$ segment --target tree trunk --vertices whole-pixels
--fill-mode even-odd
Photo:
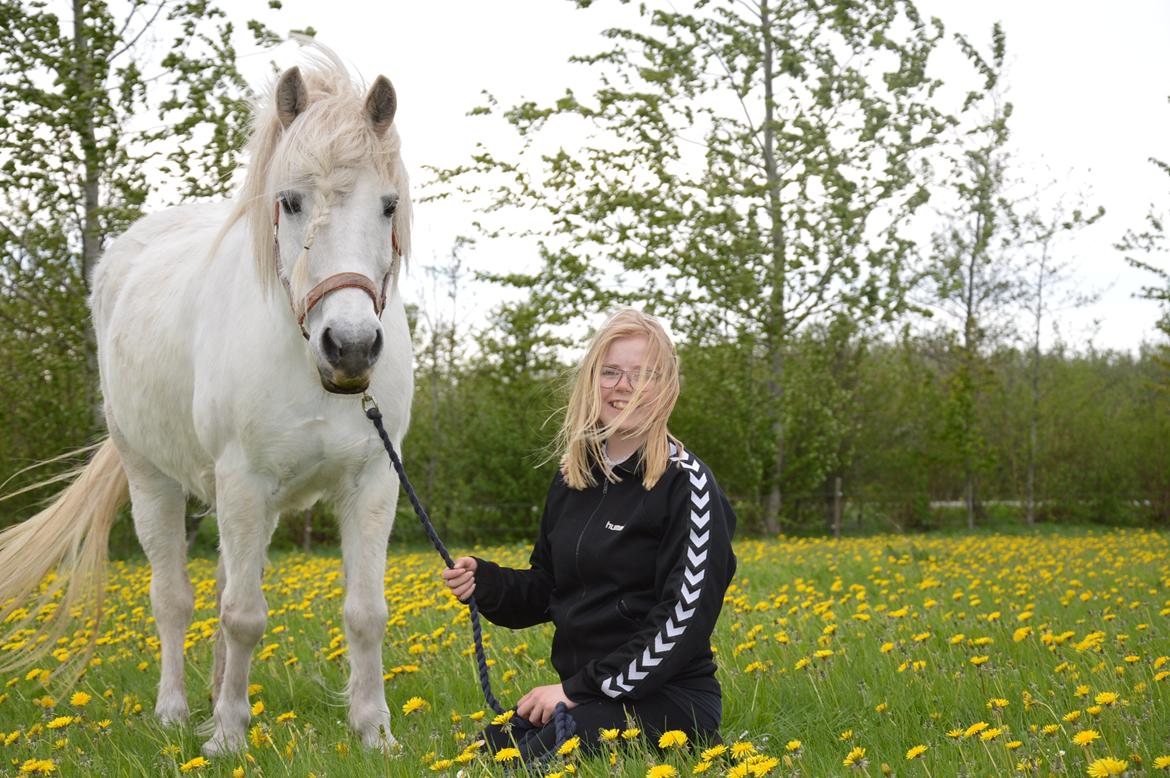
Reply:
[[[832,527],[834,538],[839,539],[841,535],[843,500],[842,479],[839,475],[834,478],[833,484],[832,507]]]
[[[782,505],[781,486],[784,468],[785,446],[785,429],[783,421],[786,325],[785,312],[785,246],[782,228],[782,211],[780,199],[780,179],[775,158],[774,102],[773,89],[773,51],[770,30],[770,10],[765,0],[760,5],[760,22],[764,46],[763,58],[765,105],[763,152],[767,177],[772,261],[771,296],[766,317],[767,328],[766,339],[769,359],[770,375],[767,385],[774,420],[771,431],[775,447],[775,452],[770,471],[770,485],[763,516],[766,532],[774,535],[780,532],[779,518]]]
[[[1047,245],[1041,255],[1037,287],[1037,296],[1035,314],[1035,327],[1031,358],[1031,384],[1029,438],[1027,457],[1026,490],[1026,522],[1030,525],[1035,524],[1035,463],[1038,433],[1040,341],[1042,329],[1043,301],[1043,291],[1046,271]]]
[[[964,489],[967,512],[967,524],[969,529],[975,529],[975,501],[973,447],[976,434],[976,377],[978,344],[978,315],[976,297],[977,274],[979,259],[982,253],[982,238],[984,226],[984,214],[980,212],[976,215],[975,238],[967,268],[964,320],[963,367],[967,383],[963,388],[965,399],[962,424],[963,432]]]
[[[82,186],[83,196],[81,270],[82,284],[88,296],[93,269],[100,256],[102,240],[102,227],[100,221],[100,180],[101,168],[93,118],[93,99],[97,86],[94,82],[85,22],[85,0],[73,0],[73,37],[75,69],[74,73],[77,83],[78,101],[74,108],[74,124],[80,140],[84,168]],[[86,339],[86,359],[89,378],[88,394],[93,415],[90,428],[95,429],[101,425],[103,410],[97,387],[98,367],[96,353],[96,338],[91,321],[85,327]]]

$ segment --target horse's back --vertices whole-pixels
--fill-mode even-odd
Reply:
[[[109,426],[120,448],[128,447],[193,492],[208,497],[210,459],[201,450],[193,430],[191,401],[194,383],[193,325],[197,317],[201,283],[208,270],[208,254],[231,207],[227,204],[179,206],[144,217],[113,242],[95,269],[91,302],[98,345],[99,367]]]

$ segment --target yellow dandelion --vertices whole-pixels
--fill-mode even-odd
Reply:
[[[1004,730],[1001,728],[998,727],[994,728],[988,729],[980,734],[981,741],[990,741],[1002,734]]]
[[[1116,776],[1124,774],[1128,766],[1128,762],[1111,757],[1105,757],[1094,761],[1088,767],[1087,774],[1093,778],[1107,778],[1110,776]]]
[[[1017,740],[1013,740],[1006,743],[1005,747],[1010,750],[1015,750],[1019,748],[1023,745],[1022,741]]]
[[[839,734],[838,739],[842,742],[848,741],[852,738],[854,733],[852,729],[847,729]]]
[[[924,745],[916,745],[908,750],[905,756],[906,760],[913,760],[919,758],[928,750],[928,746]]]
[[[70,705],[77,707],[82,707],[89,703],[91,699],[91,695],[80,691],[73,694],[70,699]]]
[[[513,710],[509,710],[497,715],[492,718],[491,723],[494,726],[502,726],[508,723],[516,712]],[[474,719],[474,714],[472,714],[472,718]]]
[[[692,774],[696,775],[704,773],[712,767],[713,762],[709,761],[701,761],[696,764],[692,770]]]
[[[42,774],[50,774],[56,772],[56,765],[51,759],[30,759],[21,764],[20,773],[31,774],[35,773]]]
[[[1078,710],[1068,712],[1061,718],[1066,722],[1073,722],[1080,718],[1082,712]]]
[[[431,763],[429,767],[430,771],[440,771],[445,770],[453,766],[454,762],[452,759],[440,759]]]
[[[430,705],[427,701],[420,697],[415,696],[408,699],[402,706],[403,715],[410,715],[426,708]]]
[[[1094,697],[1094,701],[1099,705],[1108,706],[1115,704],[1119,698],[1119,694],[1114,692],[1101,692]]]
[[[604,728],[599,730],[600,740],[607,742],[616,741],[621,731],[617,728],[612,728],[610,729]]]
[[[673,778],[678,775],[677,769],[670,765],[654,765],[646,772],[646,778]]]
[[[766,775],[779,765],[780,761],[777,757],[761,757],[756,761],[745,763],[754,777],[759,778]]]
[[[209,764],[208,760],[202,756],[198,756],[183,763],[179,768],[181,772],[190,772],[203,767]]]
[[[76,719],[72,716],[60,716],[51,720],[46,726],[46,728],[51,730],[64,728],[72,724]]]
[[[731,745],[731,754],[732,758],[738,761],[742,760],[756,753],[756,747],[749,741],[739,741]]]
[[[511,747],[498,750],[494,758],[496,762],[504,763],[505,762],[509,762],[520,758],[520,752],[517,748]]]
[[[972,665],[979,666],[983,665],[989,661],[990,657],[986,655],[978,655],[970,658],[969,661]]]
[[[866,749],[862,747],[853,747],[843,760],[843,765],[847,767],[853,767],[860,768],[865,766],[866,762],[865,757]]]
[[[793,753],[799,752],[802,748],[802,742],[796,739],[792,739],[787,742],[785,747],[788,752]]]
[[[687,741],[687,737],[685,733],[679,730],[670,730],[662,734],[658,742],[659,748],[680,748],[686,745]]]
[[[965,736],[965,730],[961,728],[956,728],[950,730],[946,732],[946,736],[950,738],[956,739],[961,738]]]
[[[963,732],[963,737],[970,737],[985,730],[990,726],[985,722],[980,721],[970,726]]]
[[[260,716],[264,712],[265,708],[264,704],[262,700],[258,700],[251,708],[251,715],[254,717]]]
[[[728,749],[726,745],[720,744],[700,752],[700,760],[703,761],[710,762],[726,753]]]
[[[293,720],[297,719],[296,713],[291,711],[286,712],[282,713],[276,718],[276,723],[282,723]]]
[[[1096,740],[1100,739],[1100,734],[1094,730],[1090,729],[1077,732],[1072,738],[1072,742],[1079,746],[1086,746]]]
[[[244,778],[245,774],[245,770],[243,766],[238,766],[234,768],[231,774],[233,778]]]
[[[627,741],[635,739],[641,734],[641,729],[632,727],[623,730],[621,733],[621,737]]]
[[[1170,755],[1163,755],[1155,758],[1153,764],[1154,769],[1166,770],[1170,770]]]
[[[578,749],[580,742],[580,736],[574,736],[567,739],[557,750],[558,755],[563,756],[568,756]]]

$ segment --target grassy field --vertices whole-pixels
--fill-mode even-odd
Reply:
[[[536,774],[598,776],[751,775],[1071,775],[1160,774],[1170,766],[1170,537],[1149,531],[1117,530],[1033,535],[885,536],[845,540],[794,539],[737,543],[740,566],[714,637],[725,696],[724,754],[701,753],[687,747],[660,749],[632,731],[621,733],[603,756],[586,759],[575,752]],[[441,589],[435,552],[393,553],[385,579],[391,618],[384,653],[387,691],[400,748],[387,754],[365,751],[345,726],[346,646],[341,627],[342,578],[337,558],[295,555],[276,557],[264,581],[271,614],[252,671],[253,722],[248,753],[204,763],[195,724],[209,716],[208,673],[216,626],[212,561],[193,561],[197,613],[188,635],[188,683],[194,724],[164,729],[152,717],[159,653],[148,601],[149,570],[143,565],[116,563],[98,647],[82,680],[70,690],[58,687],[50,672],[85,642],[85,629],[63,639],[52,659],[0,681],[0,774],[149,775],[493,775],[508,769],[473,747],[487,714],[474,672],[466,610]],[[488,649],[497,696],[508,701],[553,678],[547,660],[551,627],[516,632],[488,627]],[[511,545],[475,552],[518,565],[528,550]],[[35,634],[0,645],[0,652],[25,651]]]

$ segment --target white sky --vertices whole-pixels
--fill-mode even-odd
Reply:
[[[918,0],[921,13],[941,17],[949,32],[964,32],[985,50],[993,22],[1003,22],[1009,53],[1008,96],[1016,108],[1010,124],[1022,171],[1039,185],[1054,178],[1060,183],[1052,192],[1088,193],[1089,201],[1106,207],[1106,218],[1061,248],[1061,258],[1072,262],[1077,291],[1103,290],[1100,303],[1060,314],[1064,339],[1078,348],[1090,340],[1099,348],[1130,349],[1154,335],[1157,306],[1132,298],[1135,291],[1153,278],[1129,267],[1112,246],[1129,227],[1140,226],[1150,203],[1170,212],[1170,180],[1147,161],[1151,155],[1170,160],[1170,4],[1164,0],[1123,0],[1108,4],[1095,0]],[[578,10],[568,0],[480,0],[336,2],[327,5],[315,0],[286,0],[275,18],[262,13],[263,4],[248,2],[233,7],[241,17],[262,14],[278,32],[309,25],[368,81],[381,72],[393,81],[399,96],[398,122],[417,195],[428,176],[422,165],[446,167],[465,162],[477,139],[491,146],[490,123],[465,116],[486,88],[506,106],[523,98],[546,99],[560,95],[567,84],[587,85],[588,71],[567,61],[569,55],[591,53],[606,46],[599,31],[630,18],[632,9],[613,0],[598,0],[592,9]],[[403,287],[408,301],[435,305],[422,266],[444,260],[457,234],[472,235],[473,211],[453,203],[416,206],[413,271]],[[469,267],[499,269],[502,263],[530,265],[532,256],[517,256],[517,248],[481,241],[465,258]],[[499,294],[478,286],[463,290],[461,310],[465,325],[473,326]],[[962,59],[954,55],[939,62],[939,75],[946,81],[970,78]],[[281,66],[295,62],[295,47],[289,44],[274,56]],[[265,57],[253,56],[257,76]]]

